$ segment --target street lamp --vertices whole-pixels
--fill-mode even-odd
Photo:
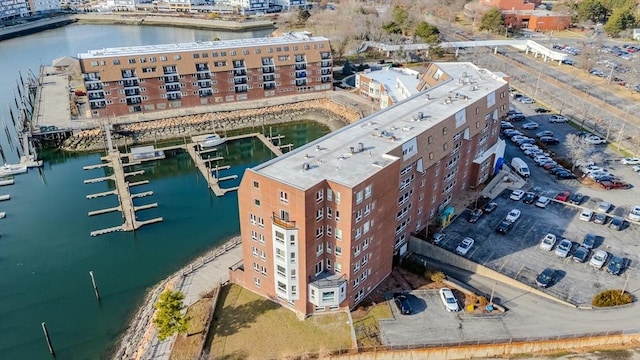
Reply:
[[[622,127],[619,132],[618,135],[616,142],[617,142],[617,149],[620,150],[620,145],[625,128],[628,121],[628,119],[631,109],[636,108],[634,107],[640,106],[640,103],[639,103],[627,107],[627,110],[623,119]],[[608,139],[609,132],[608,130],[607,137]]]

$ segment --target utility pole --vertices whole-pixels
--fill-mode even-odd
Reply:
[[[55,358],[55,352],[53,347],[52,344],[45,322],[42,322],[41,324],[45,338],[46,341],[51,355]]]
[[[101,300],[100,297],[99,291],[97,286],[96,283],[93,271],[89,271],[89,274],[91,279],[92,285],[94,289],[95,295],[97,300],[99,301]]]

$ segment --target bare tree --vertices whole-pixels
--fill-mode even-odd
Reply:
[[[567,134],[565,145],[567,150],[567,155],[572,164],[572,172],[575,168],[576,162],[588,160],[591,154],[592,148],[581,139],[578,135],[574,134]]]

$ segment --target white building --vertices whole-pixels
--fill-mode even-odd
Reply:
[[[241,8],[243,13],[250,13],[260,11],[266,11],[269,7],[269,0],[229,0],[227,3],[232,6]]]
[[[273,0],[273,5],[279,6],[284,10],[290,10],[290,9],[302,6],[306,6],[307,4],[306,0]]]
[[[640,42],[640,28],[636,29],[633,29],[632,36],[634,40],[639,40]]]
[[[388,68],[386,67],[381,70],[372,71],[368,70],[356,74],[356,78],[355,85],[361,95],[368,97],[373,101],[378,102],[381,109],[388,107],[412,96],[419,93],[420,73],[414,70],[402,68]]]
[[[123,10],[132,11],[136,9],[136,4],[139,2],[135,0],[113,0],[113,8],[119,10]]]
[[[28,16],[29,14],[29,9],[28,4],[26,0],[0,0],[0,20],[6,20],[14,18]]]
[[[31,14],[40,14],[58,11],[61,10],[61,4],[60,0],[29,0],[29,5]]]

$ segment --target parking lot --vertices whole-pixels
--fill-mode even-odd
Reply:
[[[553,201],[544,209],[509,199],[510,191],[506,190],[494,200],[498,205],[497,209],[490,214],[485,214],[475,223],[469,223],[466,219],[469,210],[464,212],[450,225],[444,231],[446,237],[441,246],[453,252],[464,237],[471,236],[476,242],[466,257],[473,261],[488,267],[526,284],[535,286],[536,276],[547,267],[558,271],[558,277],[545,292],[576,305],[589,305],[593,296],[600,291],[608,289],[622,289],[628,276],[629,278],[628,288],[634,290],[640,286],[640,248],[637,225],[632,225],[621,231],[612,230],[607,226],[579,220],[580,208]],[[614,255],[626,257],[627,267],[619,277],[607,273],[604,267],[600,271],[589,265],[588,260],[584,263],[575,262],[571,257],[588,232],[597,236],[596,249],[602,249]],[[558,238],[566,238],[575,243],[568,258],[557,257],[553,251],[544,251],[539,248],[540,241],[548,233],[554,233]],[[495,229],[511,209],[519,209],[523,213],[509,233],[504,235],[497,233]],[[592,200],[587,199],[586,206],[590,205]]]
[[[390,345],[412,345],[448,343],[473,339],[475,341],[486,341],[498,339],[509,339],[511,336],[502,324],[502,320],[500,316],[475,315],[469,314],[464,311],[454,312],[446,311],[437,290],[414,290],[407,295],[413,308],[413,313],[409,315],[400,315],[396,306],[392,304],[392,311],[396,320],[380,320],[380,326],[383,343]]]

